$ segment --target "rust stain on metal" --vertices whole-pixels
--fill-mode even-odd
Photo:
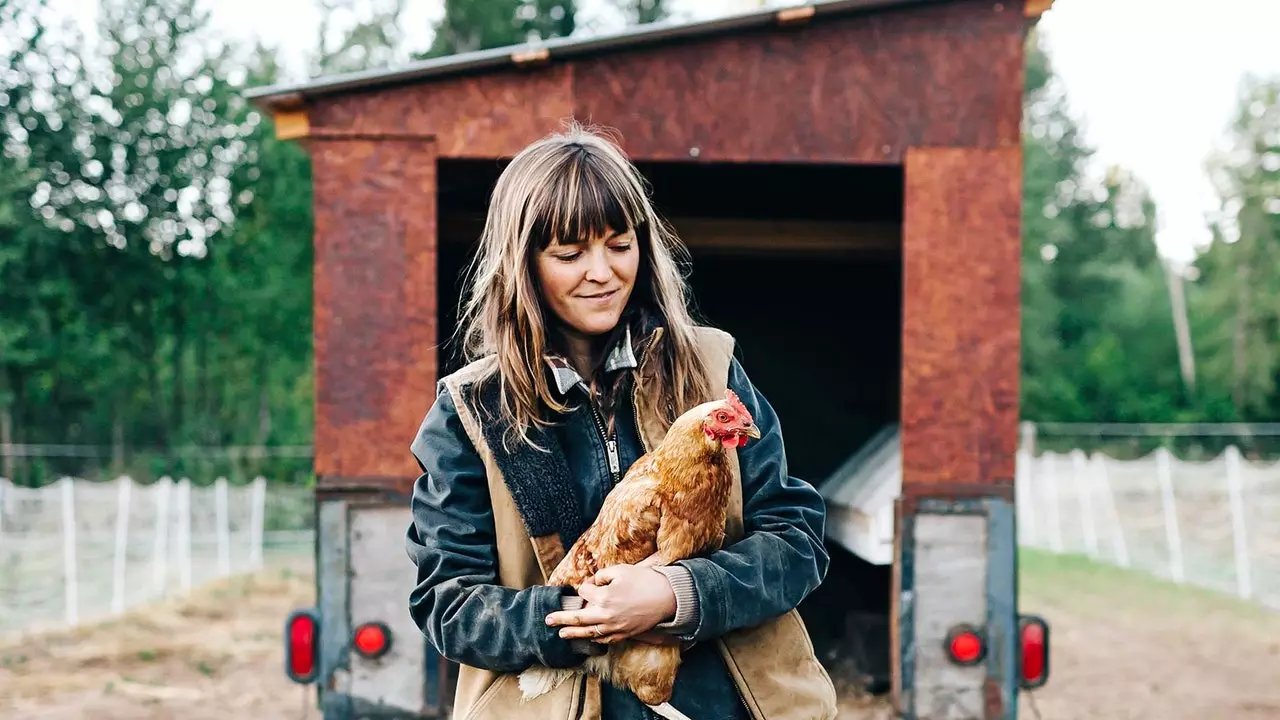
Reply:
[[[968,0],[838,18],[791,27],[746,32],[566,61],[450,77],[316,100],[311,125],[345,131],[395,131],[437,134],[441,157],[506,158],[572,117],[616,128],[627,152],[637,160],[689,160],[691,147],[698,148],[698,161],[818,161],[875,163],[900,162],[908,146],[1016,147],[1020,140],[1023,40],[1028,21],[1016,12],[993,12],[990,0]]]
[[[314,275],[316,391],[315,468],[319,477],[402,478],[406,489],[419,471],[407,447],[433,399],[436,376],[436,151],[433,142],[408,140],[314,139],[309,143],[313,160],[316,246]]]
[[[1009,484],[1013,479],[1019,398],[1021,153],[1019,149],[942,149],[910,150],[905,162],[904,285],[902,383],[902,456],[904,493],[926,492],[915,485],[952,484]]]
[[[573,114],[571,67],[567,65],[552,65],[542,68],[523,68],[492,72],[475,76],[446,78],[436,82],[400,86],[379,91],[339,96],[315,102],[312,124],[334,130],[352,132],[434,134],[440,157],[467,158],[495,158],[512,156],[527,144],[556,129]]]
[[[915,513],[915,499],[923,497],[943,497],[956,500],[974,498],[996,498],[1011,502],[1014,502],[1014,487],[1012,478],[989,478],[984,480],[970,479],[966,482],[933,482],[926,484],[914,484],[904,485],[902,492],[904,500]]]
[[[984,720],[1001,720],[1005,719],[1004,710],[1003,694],[1000,681],[996,678],[988,677],[983,681],[984,707]]]

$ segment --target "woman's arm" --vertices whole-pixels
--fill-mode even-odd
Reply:
[[[451,661],[494,671],[516,672],[536,663],[555,668],[579,665],[585,658],[543,620],[548,614],[561,609],[561,589],[542,585],[518,591],[496,585],[495,532],[484,465],[461,424],[454,402],[443,386],[422,424],[411,448],[424,472],[415,483],[411,503],[413,520],[406,537],[406,550],[418,569],[417,584],[409,599],[410,614],[436,650]]]
[[[737,359],[732,361],[728,383],[750,412],[762,436],[738,450],[743,489],[744,538],[708,556],[679,561],[676,565],[688,569],[697,596],[696,611],[681,639],[700,641],[713,638],[735,629],[756,625],[793,609],[820,584],[828,568],[829,556],[822,542],[826,507],[820,494],[812,485],[788,475],[783,439],[778,418],[767,401],[752,384]]]

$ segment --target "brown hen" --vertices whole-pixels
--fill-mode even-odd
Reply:
[[[748,438],[761,437],[748,410],[731,390],[724,399],[705,403],[688,410],[675,420],[658,446],[637,460],[606,498],[596,519],[582,534],[548,578],[547,585],[577,587],[604,568],[621,564],[649,566],[665,565],[719,549],[723,542],[728,502],[734,479],[725,449],[744,446]],[[521,674],[519,684],[526,700],[549,691],[571,676],[585,672],[629,691],[664,717],[683,717],[668,704],[681,658],[679,645],[660,645],[628,640],[608,646],[607,654],[590,657],[579,669],[530,668]]]

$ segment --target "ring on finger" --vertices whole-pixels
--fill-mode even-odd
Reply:
[[[595,637],[601,637],[603,634],[602,628],[599,624],[595,624],[592,631]]]

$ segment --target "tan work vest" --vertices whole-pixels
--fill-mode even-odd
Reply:
[[[758,626],[734,631],[714,640],[754,720],[830,720],[836,717],[836,696],[830,677],[817,659],[800,613],[794,610]],[[485,371],[487,360],[479,360],[443,379],[456,404],[461,421],[485,464],[496,533],[499,584],[516,590],[543,583],[564,553],[558,536],[530,537],[472,410],[464,400],[463,386]],[[459,665],[453,720],[518,720],[522,718],[554,720],[599,720],[601,711],[599,682],[594,678],[563,683],[555,691],[522,703],[516,674],[501,673]],[[697,329],[698,350],[715,388],[726,388],[734,341],[727,333],[710,328]],[[743,536],[742,493],[736,450],[728,450],[736,481],[731,495],[726,526],[726,546]],[[652,410],[640,408],[641,432],[648,447],[656,447],[667,429]]]

